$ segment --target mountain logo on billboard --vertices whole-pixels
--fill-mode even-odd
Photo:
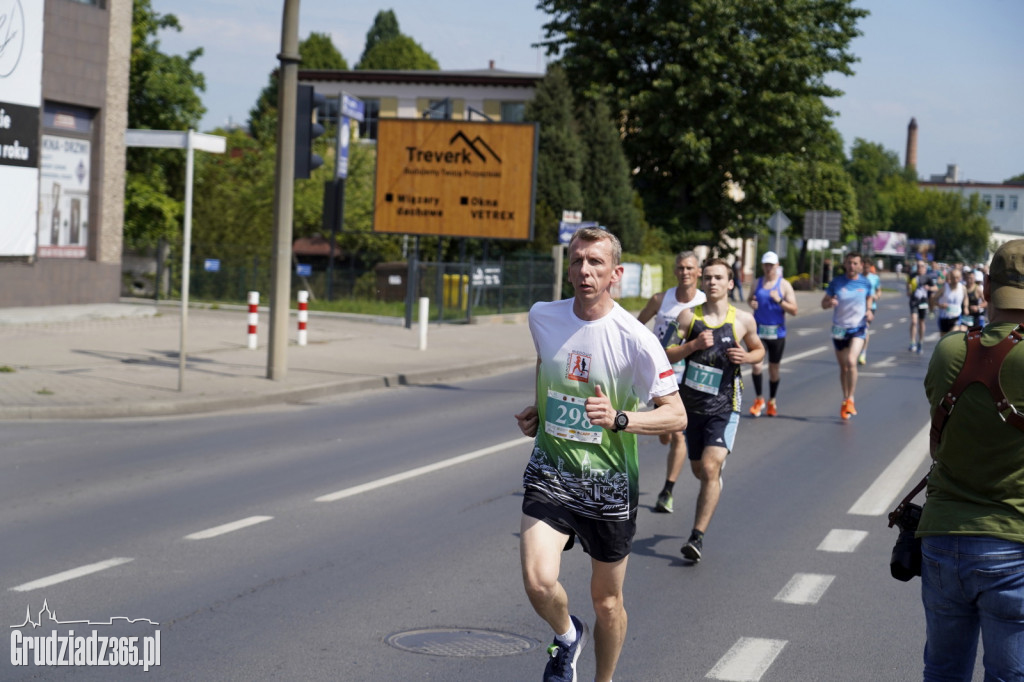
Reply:
[[[25,15],[19,0],[0,0],[0,78],[5,78],[11,75],[17,68],[25,44]]]
[[[488,155],[494,159],[500,164],[502,160],[494,151],[479,135],[471,140],[460,130],[451,139],[449,143],[452,146],[457,140],[461,140],[469,149],[485,163],[488,161]],[[486,155],[482,152],[480,148],[486,151]]]

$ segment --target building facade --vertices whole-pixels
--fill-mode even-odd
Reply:
[[[928,181],[919,182],[919,186],[923,189],[958,193],[965,197],[975,194],[979,195],[982,203],[988,207],[988,218],[993,230],[992,237],[993,242],[1000,244],[1011,239],[1024,238],[1024,183],[1007,184],[970,181],[960,181],[957,165],[950,165],[945,175],[932,175]]]
[[[443,71],[299,70],[299,83],[313,86],[316,92],[326,96],[329,111],[337,111],[337,100],[343,92],[364,102],[365,120],[360,126],[359,137],[363,140],[375,140],[377,136],[376,122],[381,118],[431,118],[459,120],[522,122],[526,103],[533,97],[537,83],[545,74],[511,72],[494,69],[492,63],[491,68],[473,71]]]
[[[0,52],[0,204],[6,207],[0,222],[0,307],[116,302],[120,296],[124,195],[125,144],[131,42],[132,0],[0,0],[0,17],[6,18],[15,43]]]

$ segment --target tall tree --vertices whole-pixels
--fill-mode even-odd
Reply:
[[[579,107],[578,119],[584,155],[580,181],[584,202],[584,215],[586,219],[600,222],[619,237],[625,250],[637,252],[643,248],[644,228],[641,215],[633,200],[634,195],[629,168],[622,147],[618,129],[611,117],[610,110],[603,96],[599,95],[590,99],[584,99]]]
[[[266,144],[276,140],[277,111],[278,99],[278,72],[276,68],[269,76],[268,84],[262,91],[255,105],[250,111],[249,128],[252,135]],[[342,54],[334,45],[328,34],[313,32],[299,43],[300,67],[310,69],[347,70],[348,66]]]
[[[410,37],[404,35],[400,35],[378,43],[366,52],[355,68],[363,70],[439,70],[439,65],[432,55]]]
[[[571,81],[589,90],[604,90],[623,121],[625,151],[632,167],[639,169],[637,179],[649,220],[674,232],[697,228],[719,232],[752,215],[771,213],[773,188],[761,189],[762,178],[779,172],[774,159],[811,147],[829,130],[832,113],[822,100],[842,93],[824,83],[827,73],[851,74],[854,58],[846,49],[857,34],[856,21],[868,13],[852,6],[852,0],[778,0],[772,3],[725,0],[540,0],[538,6],[552,16],[545,28],[548,54],[560,54]],[[745,193],[744,201],[736,203],[724,194],[727,182],[738,183]]]
[[[854,141],[846,166],[854,185],[860,217],[863,227],[862,231],[866,234],[892,229],[897,189],[901,185],[914,183],[913,171],[906,170],[901,165],[897,154],[876,143],[870,143],[860,137]]]
[[[367,34],[363,54],[358,63],[362,63],[368,53],[378,44],[398,37],[401,35],[397,18],[393,10],[380,10],[375,18],[373,23]]]
[[[185,130],[197,127],[205,111],[198,93],[205,89],[204,76],[193,70],[194,62],[203,54],[200,47],[184,56],[163,54],[156,36],[160,30],[182,30],[176,15],[160,15],[152,9],[150,0],[134,0],[131,61],[129,78],[128,123],[130,128],[165,130]],[[161,238],[172,239],[179,234],[184,188],[184,158],[180,151],[132,148],[128,150],[126,164],[125,244],[130,249],[142,249],[153,246]]]
[[[526,104],[524,120],[539,123],[539,131],[536,188],[535,235],[534,246],[542,252],[547,252],[557,241],[557,225],[563,210],[583,210],[584,204],[581,182],[585,154],[576,127],[572,103],[571,89],[565,73],[560,66],[554,64],[549,67],[545,78],[537,84],[533,99]]]

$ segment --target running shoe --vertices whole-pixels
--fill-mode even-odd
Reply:
[[[766,416],[771,417],[775,417],[777,413],[777,409],[776,400],[772,399],[767,403],[766,410]]]
[[[673,498],[671,494],[666,491],[662,491],[658,496],[655,506],[654,511],[664,513],[673,513]]]
[[[854,398],[851,398],[846,401],[847,405],[846,410],[850,415],[856,415],[858,414],[855,408],[855,402]]]
[[[762,411],[765,407],[765,402],[762,397],[757,397],[754,403],[749,411],[751,415],[755,417],[759,417]]]
[[[865,353],[861,353],[858,358],[858,364],[862,365],[866,365],[866,355]]]
[[[692,532],[690,537],[686,544],[681,548],[681,552],[686,559],[695,562],[699,562],[702,556],[702,537]]]
[[[921,354],[923,353],[923,345],[919,343],[916,348],[916,353],[920,355]]]
[[[848,410],[848,400],[844,399],[841,405],[840,412],[840,416],[842,420],[848,420],[851,416]]]
[[[911,343],[908,348],[908,352],[914,353],[917,349],[917,345],[919,345],[915,343]]]
[[[577,640],[571,645],[563,645],[556,638],[547,650],[550,657],[545,669],[543,678],[544,682],[573,682],[577,680],[576,668],[578,659],[589,637],[589,627],[574,616],[570,617],[577,631]]]

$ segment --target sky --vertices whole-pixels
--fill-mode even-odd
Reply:
[[[1024,172],[1024,77],[1023,2],[1012,0],[856,0],[855,5],[872,13],[858,24],[863,34],[851,42],[850,51],[859,58],[851,77],[833,73],[825,80],[845,94],[828,101],[848,151],[856,137],[881,145],[905,162],[907,127],[912,117],[918,122],[917,168],[920,179],[945,174],[948,164],[958,165],[960,181],[1000,182]],[[393,9],[402,32],[417,41],[446,70],[484,69],[493,59],[496,69],[543,73],[548,59],[533,45],[542,38],[547,15],[536,9],[534,0],[487,2],[480,0],[392,0],[384,5],[340,0],[300,0],[299,40],[313,32],[328,33],[351,67],[361,58],[366,34],[379,10]],[[184,30],[160,32],[161,51],[179,55],[201,46],[204,51],[194,68],[206,76],[204,131],[232,122],[243,125],[274,67],[280,50],[283,0],[150,0],[155,12],[177,16]]]

